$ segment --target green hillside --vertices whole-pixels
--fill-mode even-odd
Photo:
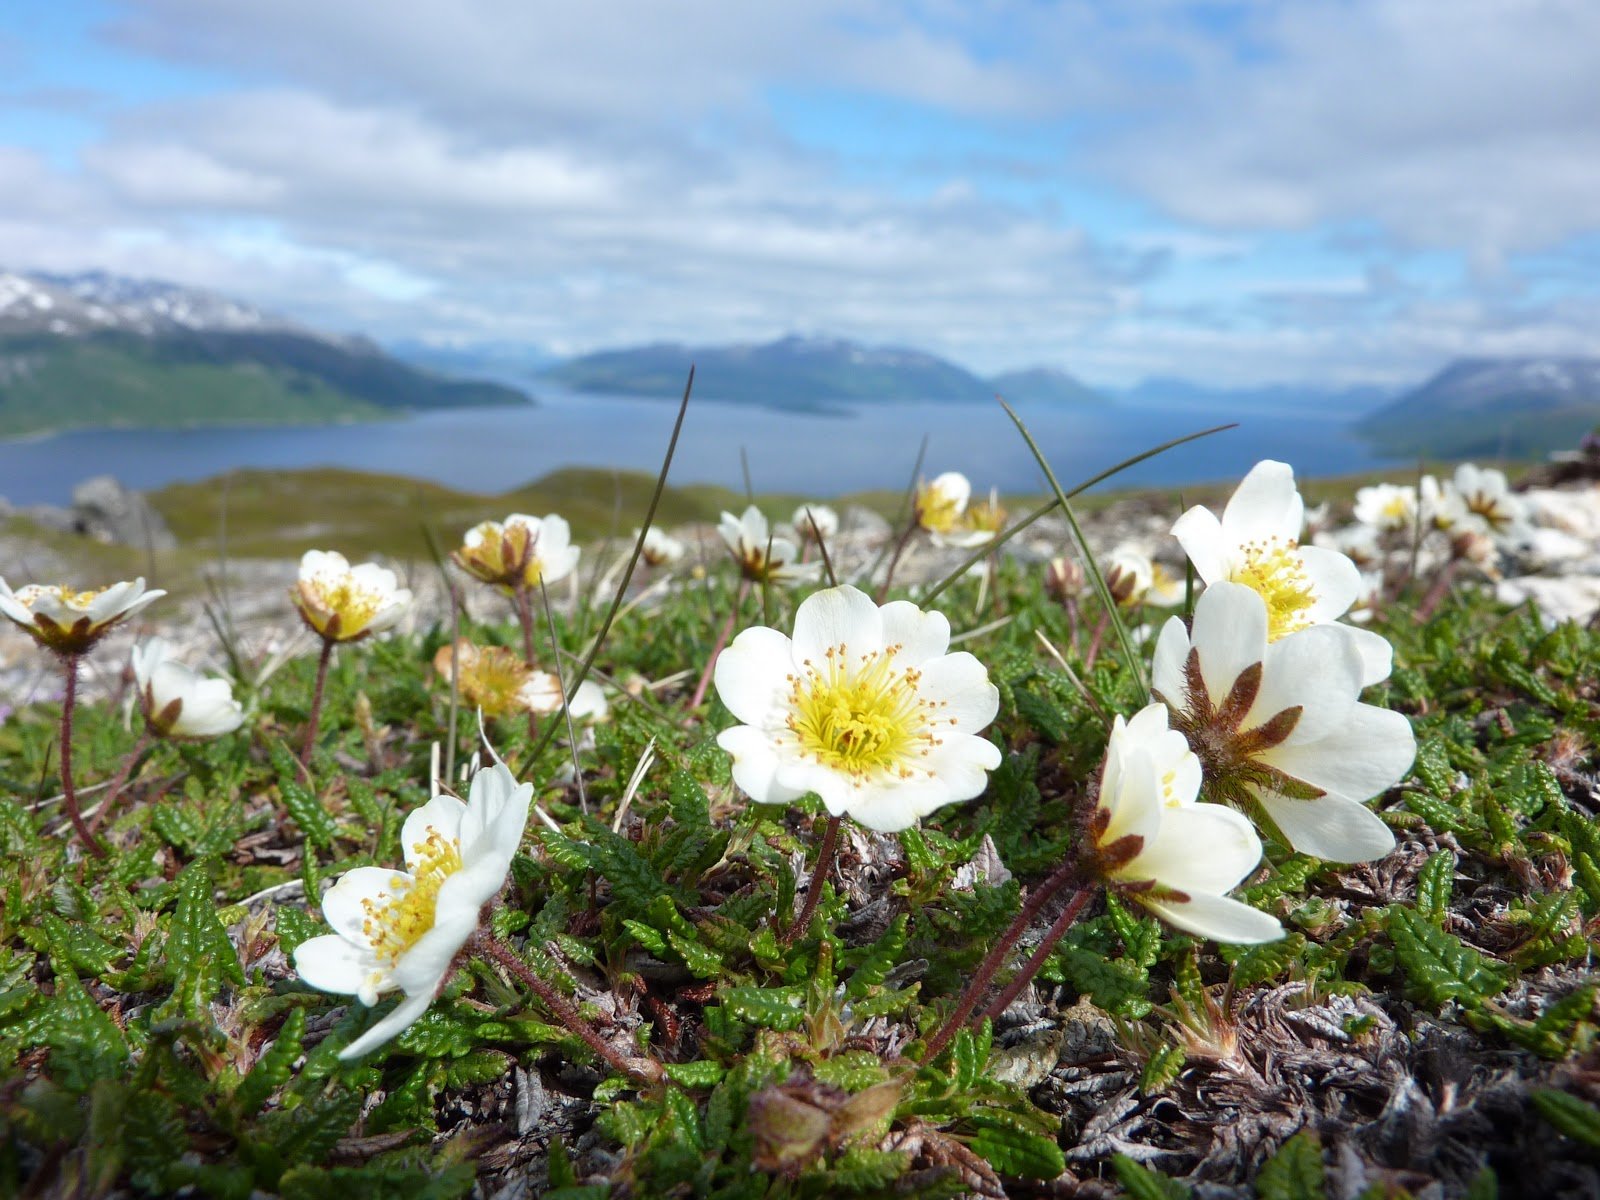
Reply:
[[[376,419],[386,413],[411,409],[527,402],[521,393],[497,384],[449,381],[403,364],[362,343],[337,342],[282,331],[257,333],[216,332],[143,335],[111,332],[78,338],[36,333],[0,336],[0,436],[15,436],[58,429],[96,427],[159,427],[245,423],[304,424]]]

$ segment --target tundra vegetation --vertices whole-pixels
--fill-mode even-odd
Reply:
[[[119,698],[80,700],[72,685],[119,621],[161,631],[161,596],[140,581],[0,584],[0,611],[63,664],[62,696],[12,708],[0,739],[0,1191],[24,1195],[391,1196],[864,1196],[1400,1197],[1594,1194],[1600,1150],[1592,949],[1600,906],[1597,632],[1499,604],[1480,582],[1525,529],[1518,498],[1492,470],[1363,493],[1314,539],[1289,467],[1263,462],[1220,509],[1190,508],[1155,561],[1133,546],[1096,564],[1077,540],[1046,568],[996,552],[1017,521],[950,471],[907,495],[904,522],[871,564],[830,558],[839,518],[824,506],[724,514],[725,556],[704,571],[640,509],[637,553],[590,571],[578,603],[554,603],[585,554],[556,513],[462,527],[438,556],[455,589],[496,589],[497,617],[393,629],[410,596],[388,569],[314,548],[283,606],[313,632],[309,654],[269,662],[220,646],[231,680],[193,670],[152,639],[136,653]],[[924,538],[970,550],[970,565],[939,581],[892,577],[906,544]]]

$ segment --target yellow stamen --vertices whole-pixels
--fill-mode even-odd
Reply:
[[[383,597],[375,591],[362,587],[347,575],[331,579],[313,578],[301,584],[302,595],[307,602],[302,610],[310,610],[310,619],[319,632],[325,632],[334,617],[338,618],[337,634],[342,639],[349,639],[368,627],[382,606]]]
[[[1268,611],[1269,642],[1310,626],[1309,611],[1317,596],[1298,551],[1298,542],[1292,539],[1283,545],[1274,537],[1267,543],[1249,543],[1244,546],[1245,562],[1230,574],[1229,581],[1247,585],[1263,597]]]
[[[948,533],[954,530],[961,520],[964,507],[956,497],[943,489],[927,485],[919,485],[915,500],[915,514],[917,522],[925,531],[936,533]]]
[[[820,669],[808,659],[803,674],[789,675],[791,712],[787,725],[796,735],[802,754],[857,778],[887,773],[912,778],[914,763],[943,741],[934,730],[941,725],[955,726],[957,720],[936,715],[948,702],[932,702],[919,694],[920,672],[913,668],[897,667],[892,661],[899,645],[852,657],[843,644],[828,648]]]
[[[447,839],[430,825],[425,839],[412,847],[418,864],[414,874],[395,873],[388,882],[392,891],[361,901],[364,913],[363,932],[378,959],[392,966],[434,926],[438,894],[444,881],[462,867],[459,845],[454,839]]]

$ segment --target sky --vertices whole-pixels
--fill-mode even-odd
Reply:
[[[0,22],[0,269],[116,272],[207,287],[327,329],[455,345],[514,344],[562,355],[666,339],[706,345],[808,333],[919,347],[983,372],[1046,364],[1109,387],[1167,375],[1213,384],[1413,384],[1461,355],[1600,354],[1600,5],[1590,0],[1103,0],[762,0],[7,0]]]

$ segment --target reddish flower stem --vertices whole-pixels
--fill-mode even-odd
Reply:
[[[76,701],[80,655],[74,653],[61,655],[65,676],[65,681],[60,734],[60,769],[64,806],[69,819],[85,848],[97,858],[107,858],[107,851],[81,816],[73,780],[72,741],[73,717]]]
[[[689,703],[690,710],[698,708],[705,696],[712,678],[716,661],[731,636],[733,627],[738,617],[749,587],[749,579],[742,579],[731,610],[708,657],[708,660]]]
[[[998,939],[980,964],[950,1015],[928,1043],[923,1062],[932,1062],[963,1025],[1019,938],[1048,901],[1074,878],[1077,868],[1076,859],[1068,858],[1030,895],[1011,923]]]
[[[831,869],[836,849],[842,817],[830,816],[826,824],[821,845],[801,912],[795,920],[779,937],[780,945],[787,946],[800,937],[808,930],[820,899],[822,887]]]
[[[1053,949],[1077,918],[1093,893],[1093,888],[1085,887],[1079,889],[1071,898],[1061,914],[1046,933],[1032,955],[1002,991],[983,1011],[981,1016],[993,1019],[1005,1011],[1040,970]]]
[[[133,767],[153,740],[148,722],[138,738],[134,747],[126,757],[122,767],[110,787],[104,800],[97,811],[89,821],[88,827],[91,832],[96,831],[106,819],[118,800],[130,777]]]
[[[604,1040],[593,1026],[581,1016],[575,1007],[535,973],[521,957],[485,929],[480,929],[473,943],[474,947],[522,981],[537,995],[548,1010],[573,1033],[580,1038],[605,1062],[619,1073],[646,1084],[658,1081],[664,1075],[661,1066],[650,1058],[624,1056]]]
[[[326,681],[330,662],[335,643],[332,639],[324,638],[318,664],[311,709],[301,756],[302,767],[308,770],[318,731]]]

